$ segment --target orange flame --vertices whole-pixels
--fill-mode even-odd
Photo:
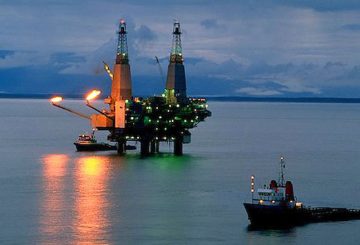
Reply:
[[[94,99],[102,92],[98,90],[94,90],[92,91],[87,95],[86,100],[87,100],[89,101]]]
[[[52,98],[49,100],[53,103],[58,103],[62,101],[64,99],[62,97],[58,96]]]

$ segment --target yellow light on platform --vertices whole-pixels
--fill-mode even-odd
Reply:
[[[92,91],[87,95],[86,100],[89,101],[94,99],[100,95],[101,91],[97,90],[94,90]]]
[[[62,101],[64,99],[62,97],[58,96],[52,98],[49,100],[53,103],[58,103]]]
[[[302,203],[300,202],[296,202],[295,205],[297,208],[301,208],[302,207]]]

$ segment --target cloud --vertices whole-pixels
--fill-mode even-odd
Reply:
[[[237,93],[240,93],[253,96],[268,96],[281,95],[282,93],[278,91],[274,90],[270,90],[266,88],[261,88],[249,87],[245,87],[236,90]]]
[[[0,59],[2,59],[6,58],[6,57],[14,54],[16,52],[12,50],[0,50]]]
[[[341,29],[345,30],[356,31],[360,31],[360,24],[347,24],[342,26],[341,25]]]
[[[147,50],[152,48],[153,47],[153,43],[157,40],[157,34],[151,30],[148,26],[144,25],[140,25],[140,26],[134,29],[132,34],[130,29],[131,37],[128,43],[132,46],[132,50],[135,54],[136,55],[146,55]]]
[[[356,0],[338,0],[333,1],[313,0],[290,0],[292,1],[284,0],[272,0],[270,1],[272,4],[281,5],[285,5],[295,7],[310,8],[314,9],[318,11],[342,11],[349,10],[360,9],[360,2]],[[258,4],[270,2],[265,0],[261,0],[257,2],[260,3]]]
[[[49,60],[49,55],[45,53],[40,52],[20,51],[10,51],[0,59],[0,69],[5,69],[17,67],[38,66],[40,66],[48,64]]]
[[[239,88],[248,93],[270,94],[275,92],[292,96],[306,94],[324,96],[329,92],[336,95],[336,91],[357,91],[359,78],[360,56],[354,54],[359,53],[360,48],[359,35],[360,11],[359,2],[354,0],[324,2],[319,0],[297,0],[291,1],[259,0],[199,1],[185,0],[180,2],[160,0],[148,1],[143,0],[135,1],[125,0],[120,2],[115,0],[57,1],[34,0],[30,6],[26,0],[3,1],[1,2],[0,15],[0,41],[0,70],[9,71],[27,67],[27,81],[35,83],[44,78],[30,73],[31,68],[40,71],[51,69],[51,77],[58,81],[65,77],[76,77],[77,81],[91,79],[107,79],[102,67],[104,59],[111,67],[114,61],[117,42],[116,32],[119,18],[125,17],[128,29],[129,58],[134,79],[145,86],[150,86],[152,81],[159,81],[159,72],[154,57],[158,56],[164,72],[166,72],[172,37],[172,19],[180,19],[183,32],[183,51],[190,90],[199,93],[207,93],[238,94]]]
[[[201,20],[200,24],[207,29],[218,29],[218,30],[226,28],[226,26],[225,25],[221,25],[219,24],[217,19],[206,19],[202,21]]]
[[[51,54],[49,62],[53,64],[60,64],[77,63],[83,62],[85,61],[85,57],[83,56],[81,56],[73,52],[59,52]]]
[[[145,43],[147,42],[156,40],[157,36],[156,33],[151,30],[148,26],[144,25],[139,25],[141,26],[135,29],[133,34],[131,34],[135,37],[133,38],[137,40],[140,42]]]
[[[186,66],[188,75],[199,74],[207,74],[208,78],[219,80],[218,83],[229,88],[234,88],[233,92],[260,95],[272,94],[293,96],[297,94],[300,95],[324,95],[325,91],[335,88],[360,86],[357,81],[360,80],[360,66],[353,66],[339,62],[327,62],[323,64],[306,63],[302,64],[289,63],[272,65],[264,62],[246,65],[230,60],[221,64],[214,64],[210,62],[204,61],[194,64],[190,64]]]

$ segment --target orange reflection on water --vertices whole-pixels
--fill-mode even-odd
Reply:
[[[109,225],[107,209],[109,205],[107,198],[107,183],[109,175],[108,166],[109,163],[106,157],[96,156],[85,157],[79,158],[76,163],[75,184],[75,212],[76,214],[74,227],[75,231],[75,243],[81,243],[85,242],[91,244],[101,241],[102,242],[106,241],[106,235],[105,233],[106,229]]]
[[[61,154],[51,154],[43,156],[42,161],[42,166],[43,196],[41,205],[40,222],[40,228],[44,243],[47,243],[52,240],[56,237],[63,232],[63,224],[65,217],[64,215],[65,203],[64,199],[65,197],[64,189],[65,191],[65,183],[64,179],[66,175],[69,158],[67,155]]]
[[[67,155],[63,154],[48,154],[50,155],[45,155],[42,160],[43,164],[43,175],[46,179],[50,179],[58,177],[62,177],[65,175],[66,171],[66,165],[68,161],[69,157]]]

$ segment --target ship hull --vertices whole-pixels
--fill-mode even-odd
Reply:
[[[76,143],[75,141],[74,145],[76,146],[77,151],[101,151],[116,150],[117,148],[117,147],[112,145],[101,143]]]
[[[299,225],[305,223],[306,218],[297,209],[284,206],[275,206],[255,204],[248,203],[244,203],[245,208],[249,218],[251,225],[258,226],[274,227],[281,226],[290,226]]]
[[[353,220],[360,219],[360,209],[333,208],[327,207],[312,208],[308,207],[298,208],[292,208],[287,206],[273,205],[262,205],[258,204],[244,203],[244,206],[248,215],[250,222],[253,227],[288,227],[310,223],[324,222]]]

